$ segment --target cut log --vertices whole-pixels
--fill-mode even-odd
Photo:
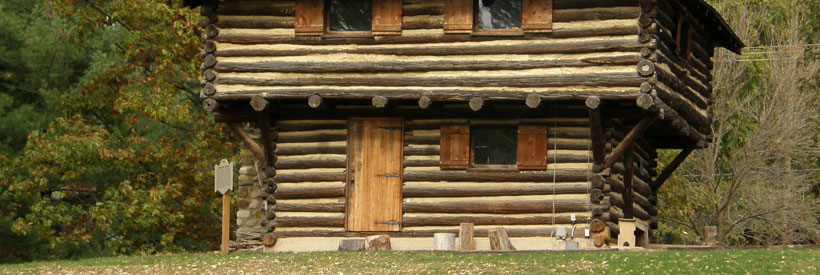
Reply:
[[[455,250],[455,234],[451,233],[434,233],[434,251],[451,251]]]
[[[469,104],[470,108],[474,111],[478,111],[482,109],[484,107],[485,103],[484,99],[480,97],[472,97],[474,98],[470,99]]]
[[[208,98],[204,100],[202,104],[203,105],[203,109],[207,111],[208,112],[212,112],[216,111],[219,107],[219,103],[215,100],[211,98]]]
[[[262,112],[263,111],[268,107],[269,103],[267,100],[262,97],[257,95],[257,96],[252,97],[250,101],[250,104],[253,109],[258,112]]]
[[[541,106],[541,104],[542,100],[540,95],[536,94],[532,93],[534,94],[529,94],[526,98],[525,103],[529,108],[535,109]]]
[[[512,251],[516,250],[510,241],[507,233],[504,228],[499,227],[499,228],[489,230],[488,234],[491,250],[498,251]]]
[[[338,250],[341,251],[361,251],[365,250],[365,246],[366,242],[365,238],[353,238],[349,239],[344,239],[340,240]]]
[[[378,235],[374,236],[370,236],[365,238],[365,242],[364,251],[388,251],[392,250],[390,239],[389,235]]]
[[[321,96],[317,95],[311,95],[308,99],[308,105],[312,108],[319,108],[323,106],[323,100]]]
[[[429,96],[423,95],[419,97],[418,104],[422,109],[425,109],[431,106],[432,101]]]
[[[382,96],[374,96],[371,101],[372,105],[376,107],[377,108],[383,108],[388,105],[388,100],[386,97]]]
[[[475,250],[474,233],[474,223],[461,223],[459,233],[459,251],[470,251]]]

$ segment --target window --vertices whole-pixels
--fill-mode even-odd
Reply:
[[[517,29],[521,29],[522,2],[519,0],[478,0],[477,6],[475,12],[476,21],[475,19],[476,30],[496,30]]]
[[[546,169],[547,144],[546,137],[547,131],[545,126],[530,126],[526,125],[512,126],[477,126],[471,127],[467,125],[445,125],[441,127],[440,146],[440,168],[445,169],[462,169],[475,168],[498,169],[541,170]]]
[[[297,36],[321,36],[326,34],[348,36],[401,35],[402,0],[297,0],[295,4],[295,32]]]
[[[486,166],[512,166],[516,164],[517,142],[517,131],[516,127],[473,127],[471,130],[471,147],[472,155],[471,167]]]
[[[327,28],[329,32],[344,31],[367,32],[371,32],[372,12],[372,0],[329,0],[327,3],[328,12],[327,13]]]
[[[487,34],[514,34],[551,32],[552,26],[552,0],[447,0],[444,6],[444,33],[461,33],[468,34],[472,33]]]

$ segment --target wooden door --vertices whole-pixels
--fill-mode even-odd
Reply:
[[[351,119],[348,126],[348,143],[345,227],[347,231],[400,231],[402,210],[402,170],[403,148],[403,121],[399,119]]]

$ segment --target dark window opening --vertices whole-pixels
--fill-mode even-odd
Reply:
[[[372,25],[372,0],[330,0],[327,2],[328,18],[328,31],[358,31],[367,32],[371,31]]]
[[[522,15],[522,0],[478,0],[475,14],[476,28],[480,30],[494,30],[517,29],[521,29]]]
[[[516,165],[517,143],[518,134],[517,127],[474,127],[471,129],[472,143],[472,160],[474,166],[501,166]]]

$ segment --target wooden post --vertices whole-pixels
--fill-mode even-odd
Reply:
[[[603,170],[604,163],[606,155],[605,147],[605,143],[603,131],[602,120],[600,112],[600,107],[601,101],[599,97],[588,97],[585,103],[589,109],[590,125],[590,137],[592,144],[594,170],[597,172]]]
[[[671,175],[694,150],[691,146],[687,148],[683,149],[669,165],[665,167],[661,174],[658,176],[652,186],[653,193],[656,193]]]
[[[658,115],[652,115],[654,116],[644,118],[634,127],[631,130],[611,153],[607,158],[602,169],[610,168],[623,155],[627,148],[633,145],[654,122],[658,119]]]
[[[215,165],[214,170],[214,184],[215,192],[222,194],[223,207],[222,214],[222,224],[221,253],[229,253],[230,216],[230,191],[233,187],[233,163],[229,163],[226,159],[222,159],[219,164]]]
[[[311,95],[308,99],[308,105],[312,108],[318,108],[323,107],[323,100],[321,96],[317,95],[313,94],[315,95]]]
[[[227,254],[229,253],[230,225],[230,214],[231,210],[230,203],[230,191],[226,191],[222,196],[222,214],[221,251],[222,253]]]
[[[626,149],[624,156],[623,162],[624,168],[624,179],[623,181],[624,185],[624,189],[623,196],[624,206],[623,210],[625,219],[633,219],[632,189],[633,175],[633,160],[634,146],[630,144]]]
[[[459,250],[466,251],[475,250],[474,235],[474,223],[460,223],[459,240]]]

